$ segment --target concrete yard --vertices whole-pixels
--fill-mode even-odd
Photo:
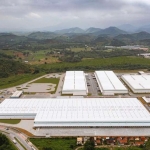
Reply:
[[[30,84],[29,84],[24,88],[23,89],[24,92],[32,92],[30,93],[35,92],[33,93],[39,92],[43,92],[41,93],[48,92],[55,91],[55,88],[56,84],[48,83],[32,83]]]

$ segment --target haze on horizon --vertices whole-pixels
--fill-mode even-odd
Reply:
[[[44,29],[48,28],[50,30],[54,30],[75,27],[79,27],[85,29],[91,27],[96,27],[103,28],[111,26],[118,26],[124,24],[131,24],[135,26],[140,26],[149,24],[150,14],[150,0],[58,0],[60,1],[52,0],[0,0],[0,30],[31,30]]]

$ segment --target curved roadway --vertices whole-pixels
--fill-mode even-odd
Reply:
[[[28,137],[22,133],[18,131],[11,128],[6,127],[4,126],[0,126],[0,131],[4,134],[13,142],[14,138],[16,140],[16,144],[15,144],[18,149],[21,150],[26,150],[24,149],[29,150],[36,150],[38,149],[34,147],[32,143],[28,141]]]

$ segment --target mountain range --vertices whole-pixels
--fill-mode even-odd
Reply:
[[[150,45],[150,33],[148,33],[144,31],[136,33],[129,34],[126,32],[115,27],[111,27],[104,30],[100,29],[100,30],[92,28],[86,31],[86,33],[74,33],[70,32],[68,33],[64,33],[63,35],[62,31],[60,35],[57,30],[57,33],[53,32],[34,32],[26,36],[21,36],[15,35],[11,33],[0,33],[0,46],[2,49],[15,48],[24,49],[25,47],[32,48],[31,44],[32,45],[53,45],[69,43],[81,43],[85,45],[86,44],[99,45],[106,46],[104,45],[120,46],[134,44],[142,44],[148,46]],[[98,30],[97,33],[93,31]],[[78,30],[74,30],[72,31],[76,31]]]
[[[48,31],[42,32],[34,32],[28,35],[28,37],[38,39],[50,39],[55,38],[59,36],[69,36],[69,37],[73,35],[85,35],[90,34],[94,36],[108,36],[113,37],[122,34],[130,34],[142,32],[144,31],[145,32],[150,33],[150,25],[145,26],[138,28],[129,24],[125,24],[117,27],[110,27],[103,29],[99,28],[91,27],[85,30],[82,29],[78,27],[71,28],[67,29],[57,30],[53,32]]]

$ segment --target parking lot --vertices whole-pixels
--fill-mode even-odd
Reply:
[[[87,73],[86,78],[88,90],[88,93],[92,94],[90,95],[93,96],[98,96],[100,93],[99,87],[96,80],[94,73]]]

